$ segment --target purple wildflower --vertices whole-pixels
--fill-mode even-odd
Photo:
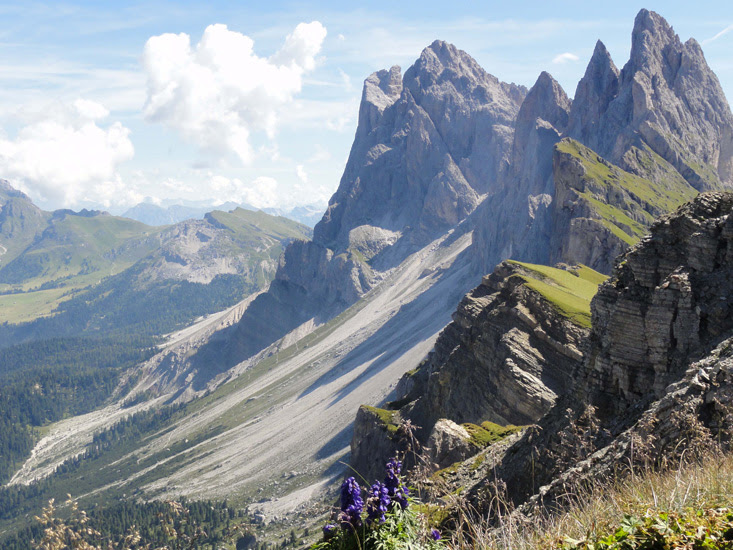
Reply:
[[[331,523],[324,525],[323,529],[324,539],[324,540],[328,540],[333,537],[337,528],[337,525]]]
[[[391,458],[386,465],[386,475],[384,484],[388,490],[388,494],[393,504],[394,503],[398,503],[405,510],[408,506],[409,489],[405,486],[404,486],[400,477],[402,463],[395,458]]]
[[[361,525],[361,515],[364,504],[361,495],[361,489],[355,479],[351,477],[345,480],[341,487],[341,512],[339,515],[339,519],[344,527],[348,525],[353,527],[357,527]]]
[[[433,528],[431,531],[431,537],[436,541],[441,539],[441,535],[439,531],[437,529]]]
[[[377,521],[380,523],[384,523],[386,519],[385,514],[389,509],[391,501],[387,487],[382,483],[376,482],[378,483],[373,484],[369,492],[369,497],[367,500],[367,505],[368,523],[372,523]]]

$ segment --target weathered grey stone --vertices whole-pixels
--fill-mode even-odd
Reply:
[[[466,429],[452,421],[447,419],[440,419],[434,425],[427,442],[427,456],[429,463],[435,470],[446,467],[452,464],[463,460],[475,454],[477,449],[470,441],[470,436]]]

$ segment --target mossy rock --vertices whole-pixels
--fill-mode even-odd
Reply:
[[[494,443],[522,430],[522,427],[512,425],[502,426],[492,422],[486,421],[479,425],[471,423],[462,424],[462,426],[469,434],[471,443],[479,449],[483,449]]]
[[[399,413],[394,410],[381,409],[376,407],[362,405],[361,408],[365,411],[376,417],[388,432],[392,435],[396,434],[399,427]]]

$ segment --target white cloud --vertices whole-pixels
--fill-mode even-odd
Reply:
[[[556,56],[552,59],[552,64],[564,64],[570,62],[575,62],[579,61],[579,57],[576,55],[569,52],[565,52]]]
[[[34,114],[13,138],[0,138],[0,172],[7,178],[41,202],[73,206],[86,201],[106,203],[118,197],[123,200],[131,194],[123,191],[124,186],[116,172],[117,165],[134,157],[133,145],[129,138],[130,131],[119,122],[115,122],[105,127],[97,123],[110,114],[103,105],[89,100],[79,99],[70,104],[56,104]]]
[[[300,181],[304,183],[308,183],[308,175],[303,165],[301,164],[296,166],[296,174]]]
[[[338,70],[344,89],[347,91],[351,91],[353,88],[350,76],[344,71],[340,68]]]
[[[143,54],[143,65],[148,78],[147,97],[144,113],[148,120],[162,123],[176,130],[203,149],[221,156],[233,151],[245,164],[252,160],[253,152],[250,141],[251,133],[261,131],[273,139],[281,110],[301,91],[303,74],[314,69],[317,55],[326,36],[326,28],[315,20],[311,23],[300,23],[286,39],[281,49],[270,58],[258,57],[253,50],[254,42],[248,36],[229,30],[226,25],[218,24],[207,27],[200,42],[193,49],[187,34],[164,34],[148,39]]]
[[[248,184],[246,184],[237,178],[229,178],[219,175],[210,175],[208,183],[209,190],[214,192],[217,204],[221,204],[229,201],[248,204],[256,208],[264,208],[277,207],[280,202],[277,191],[278,184],[276,180],[270,177],[258,177]]]
[[[712,37],[702,41],[702,44],[705,45],[714,41],[720,38],[726,34],[732,31],[733,31],[733,24],[731,24],[721,31],[716,34]]]
[[[332,157],[331,152],[326,148],[321,145],[317,144],[315,146],[315,153],[306,161],[309,163],[322,163],[326,161],[330,161]]]

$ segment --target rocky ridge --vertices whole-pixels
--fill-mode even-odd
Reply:
[[[500,425],[525,425],[535,423],[552,408],[559,395],[567,393],[584,356],[583,350],[589,335],[589,302],[603,276],[585,267],[558,269],[513,262],[503,262],[461,301],[450,324],[444,329],[427,358],[415,369],[402,378],[396,390],[397,397],[387,409],[365,409],[359,411],[355,424],[351,465],[356,471],[367,472],[406,445],[399,428],[408,419],[417,429],[415,436],[431,450],[440,441],[442,451],[434,452],[431,460],[441,468],[456,461],[456,450],[466,447],[464,439],[447,433],[458,430],[453,426],[438,425],[445,419],[455,424],[480,424],[487,420]]]
[[[599,43],[584,78],[579,83],[569,121],[569,134],[610,160],[628,169],[635,166],[627,158],[632,147],[639,147],[642,141],[674,168],[699,191],[733,184],[733,143],[731,135],[733,117],[717,78],[707,65],[700,45],[692,38],[683,44],[666,20],[657,13],[642,9],[636,17],[633,31],[630,59],[619,73],[603,45]],[[641,175],[651,176],[656,169],[652,164]]]
[[[506,496],[528,513],[533,503],[553,501],[575,483],[621,475],[626,468],[679,460],[680,451],[692,453],[719,445],[730,446],[733,423],[733,305],[731,284],[733,271],[733,193],[705,193],[654,224],[650,234],[621,257],[610,279],[601,285],[592,303],[592,330],[581,335],[580,347],[585,351],[583,359],[575,362],[566,387],[549,410],[517,439],[496,447],[491,447],[454,466],[446,476],[456,487],[461,485],[478,508],[489,505],[484,499],[499,478],[506,487]],[[468,378],[484,368],[480,362],[464,363],[460,376]],[[502,399],[503,387],[483,397],[489,404]]]

